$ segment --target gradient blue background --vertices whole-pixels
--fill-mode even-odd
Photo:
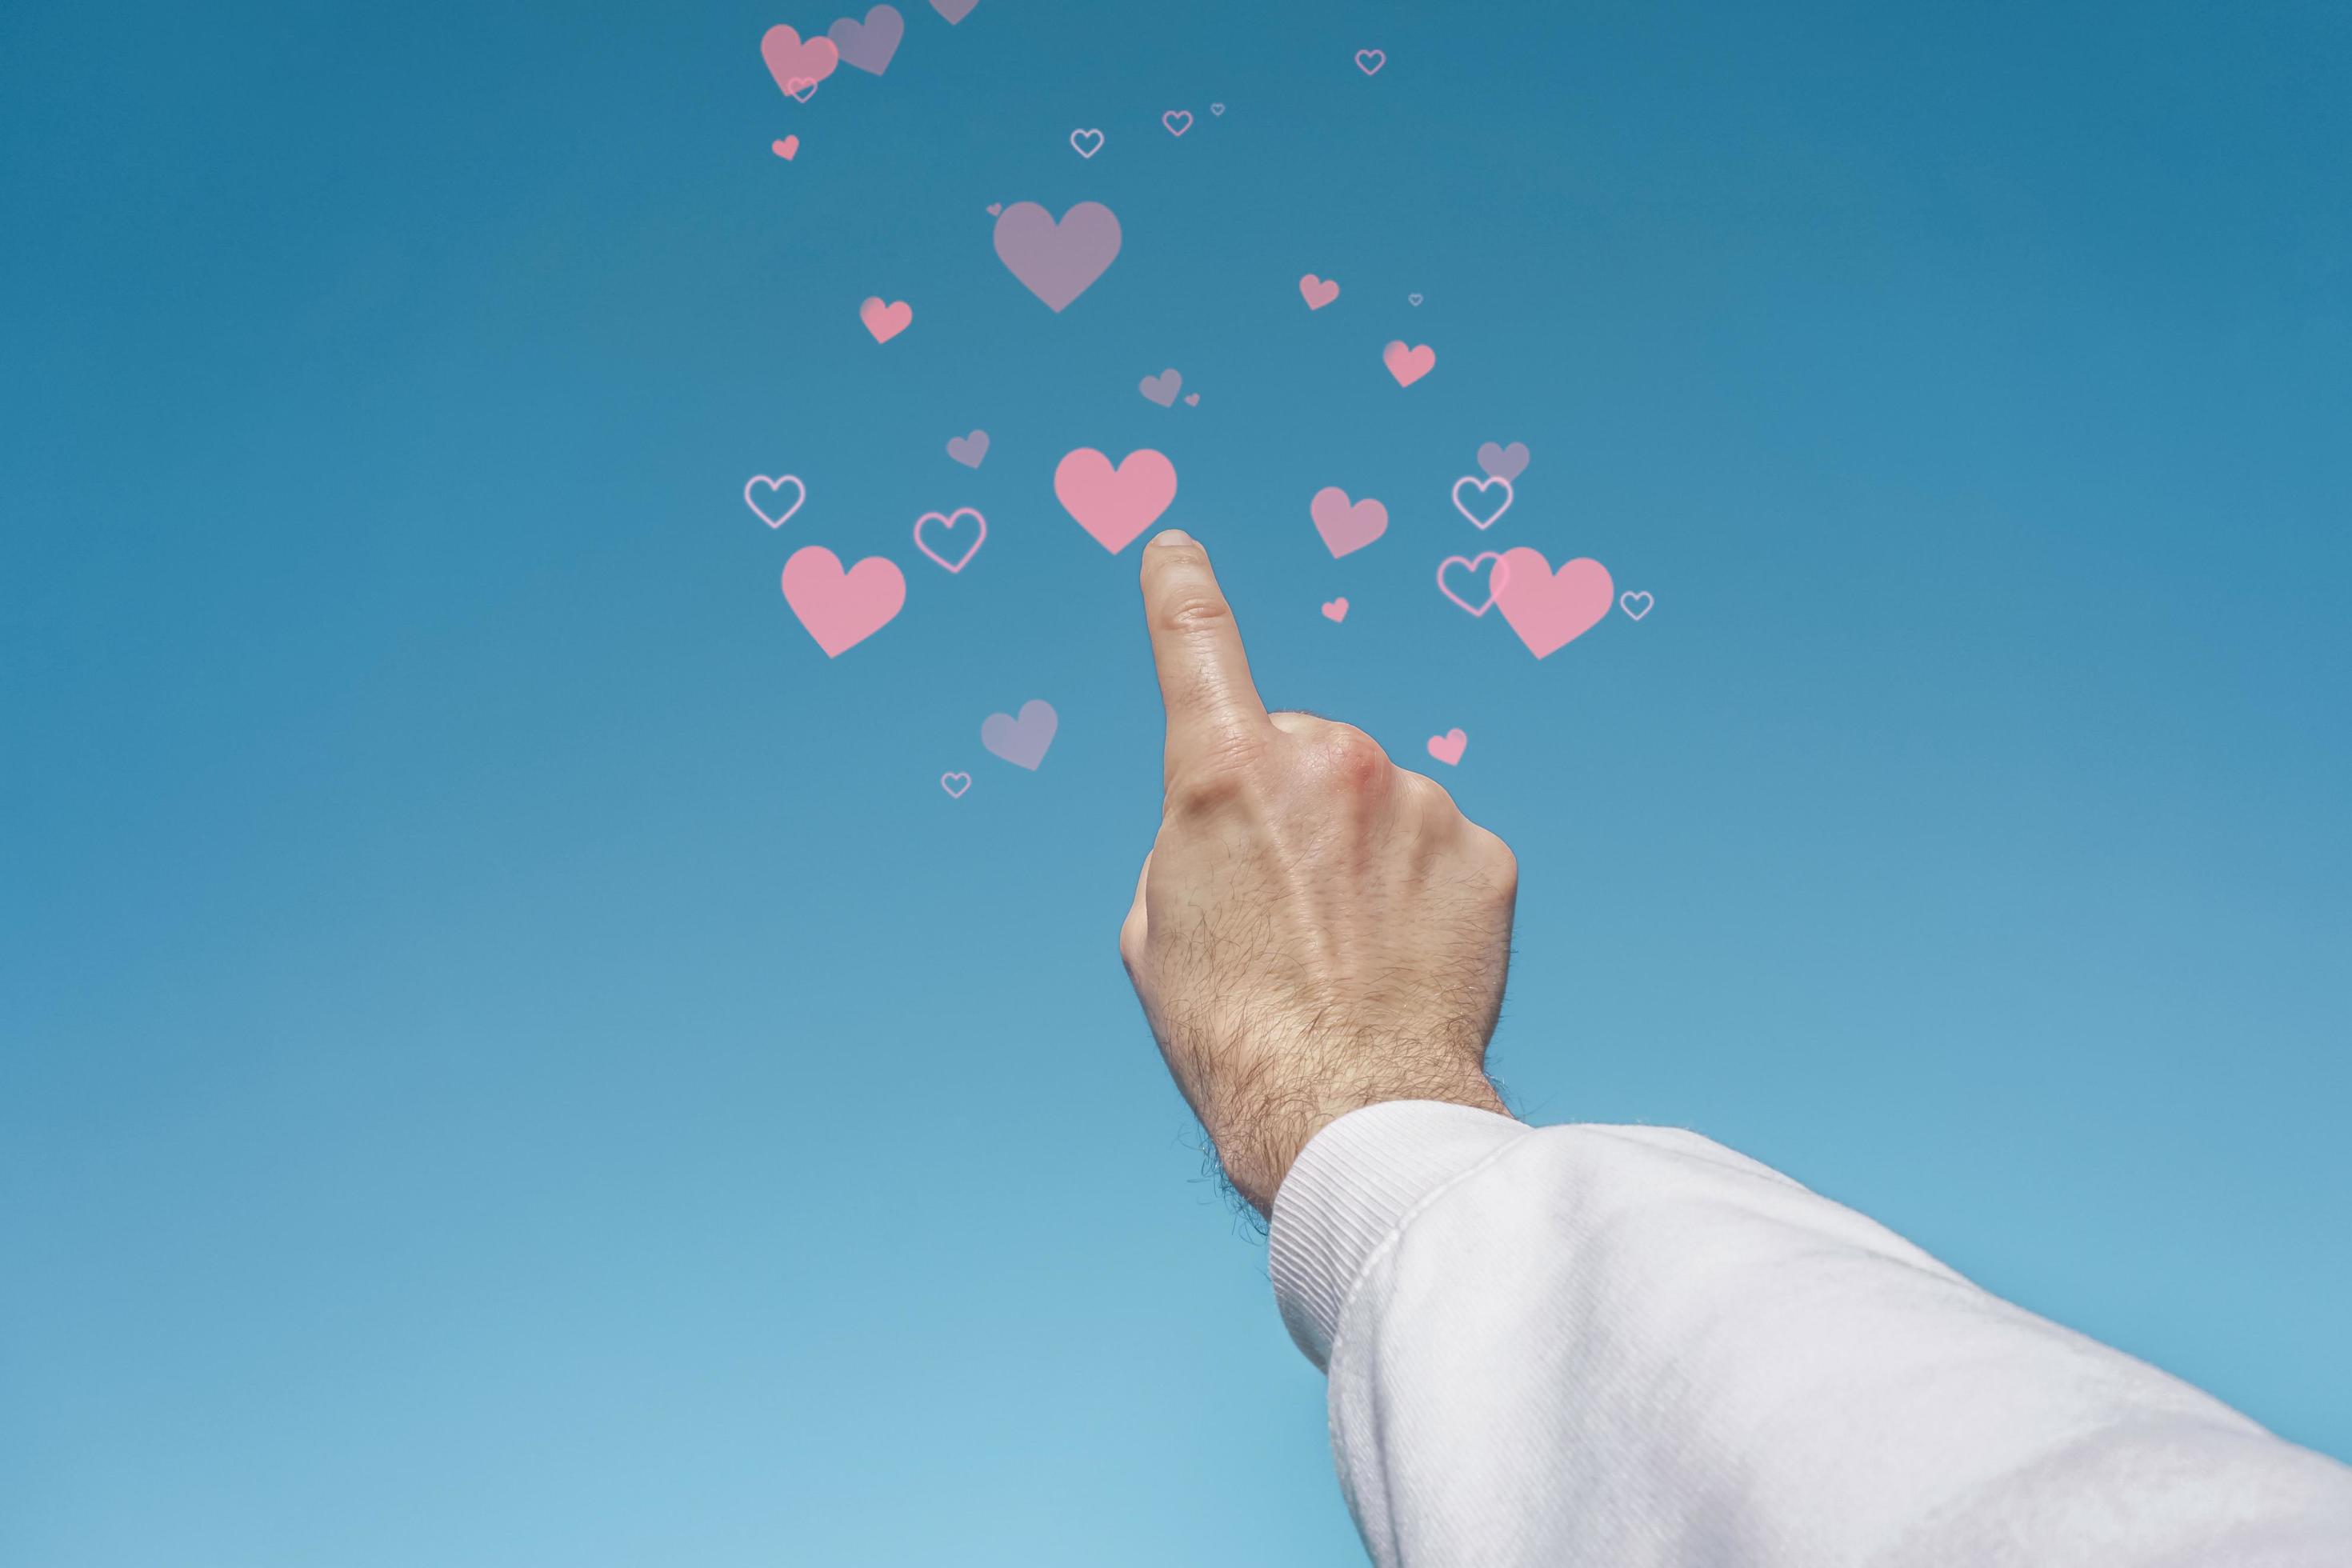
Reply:
[[[1213,546],[1269,699],[1361,721],[1405,761],[1454,724],[1472,739],[1448,785],[1522,858],[1518,961],[1495,1062],[1529,1116],[1691,1124],[1867,1209],[2000,1290],[2197,1380],[2295,1439],[2352,1456],[2347,1026],[2347,515],[2352,502],[2352,20],[2340,5],[1423,6],[982,3],[952,29],[915,0],[897,62],[788,103],[755,53],[770,23],[823,28],[830,10],[426,2],[414,6],[11,5],[0,18],[0,1562],[16,1565],[1349,1563],[1360,1558],[1328,1467],[1319,1380],[1280,1333],[1256,1242],[1222,1207],[1114,957],[1114,931],[1157,817],[1158,717],[1132,578],[1053,504],[1052,467],[1073,446],[1162,448],[1182,474],[1171,517]],[[1658,603],[1540,663],[1435,596],[1435,558],[1479,542],[1445,498],[1488,438],[1534,452],[1496,542],[1597,556]],[[1105,279],[1055,317],[994,260],[987,204],[1110,204],[1127,245]],[[784,610],[776,574],[800,543],[899,561],[908,605],[875,639],[828,663]],[[980,752],[980,720],[1037,696],[1060,709],[1061,737],[1034,776]],[[1335,563],[1305,515],[1325,483],[1389,502],[1390,536]],[[914,555],[915,514],[971,504],[993,533],[960,578]],[[812,494],[780,534],[743,509],[745,476],[793,469]],[[1401,392],[1376,356],[1392,336],[1436,347],[1435,374]],[[912,302],[913,329],[877,348],[855,318],[868,293]],[[1171,364],[1202,403],[1161,410],[1134,384]],[[974,426],[995,441],[976,474],[941,450]],[[1345,291],[1310,316],[1295,283],[1313,269]]]

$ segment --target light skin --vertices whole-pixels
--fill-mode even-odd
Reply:
[[[1397,766],[1364,731],[1303,713],[1266,711],[1253,683],[1236,624],[1201,544],[1172,529],[1156,535],[1142,552],[1142,594],[1167,719],[1163,819],[1119,935],[1119,950],[1171,1075],[1206,1131],[1235,1190],[1264,1215],[1298,1152],[1321,1127],[1360,1107],[1396,1100],[1441,1100],[1507,1114],[1483,1065],[1504,992],[1517,883],[1516,858],[1499,837],[1470,822],[1435,780]]]

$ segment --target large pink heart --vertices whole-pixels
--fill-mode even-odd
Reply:
[[[1057,466],[1054,480],[1056,497],[1082,528],[1110,552],[1117,552],[1157,521],[1171,502],[1177,490],[1177,473],[1168,458],[1149,448],[1134,450],[1115,468],[1100,450],[1083,447],[1067,454]]]
[[[790,608],[830,658],[866,638],[894,618],[903,606],[907,585],[898,566],[884,557],[866,557],[845,573],[837,555],[824,546],[807,545],[793,553],[782,572],[782,588]]]
[[[1541,552],[1527,546],[1507,551],[1501,563],[1502,580],[1496,588],[1495,600],[1511,627],[1537,658],[1544,658],[1590,629],[1606,616],[1613,604],[1613,584],[1605,567],[1591,558],[1571,559],[1554,573]]]
[[[1384,533],[1390,520],[1384,503],[1370,499],[1351,503],[1346,492],[1339,487],[1326,487],[1316,493],[1310,503],[1310,518],[1335,559],[1369,545]]]
[[[803,41],[793,26],[781,25],[771,27],[761,39],[761,55],[781,90],[803,99],[817,83],[833,74],[840,57],[837,47],[832,38],[819,35]]]

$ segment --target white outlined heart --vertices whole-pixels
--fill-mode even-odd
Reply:
[[[801,509],[806,499],[805,485],[797,476],[788,474],[779,477],[755,476],[747,482],[743,493],[745,502],[751,510],[772,529],[781,527]],[[753,493],[756,487],[766,486],[772,494],[777,493],[788,483],[793,489],[792,503],[778,515],[772,515],[762,508]]]
[[[1488,528],[1507,510],[1515,499],[1515,491],[1509,479],[1497,476],[1483,479],[1477,476],[1465,476],[1456,480],[1453,488],[1453,500],[1458,511],[1482,531]],[[1465,486],[1475,488],[1483,500],[1489,489],[1499,485],[1503,493],[1502,503],[1489,515],[1482,518],[1465,503],[1463,492]]]

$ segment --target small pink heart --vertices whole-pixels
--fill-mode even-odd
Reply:
[[[818,81],[833,74],[840,58],[837,46],[829,37],[818,36],[803,40],[793,27],[780,25],[768,29],[761,38],[761,56],[779,89],[804,102],[814,91]]]
[[[781,574],[783,596],[798,619],[829,658],[834,658],[872,635],[897,616],[904,605],[906,588],[903,574],[895,563],[884,557],[867,557],[845,572],[836,555],[824,546],[807,545],[793,553]]]
[[[1181,137],[1193,122],[1190,110],[1167,110],[1162,117],[1163,124],[1172,135]]]
[[[1200,395],[1196,392],[1185,395],[1184,400],[1189,406],[1197,406],[1200,402]]]
[[[1326,618],[1335,623],[1344,622],[1349,607],[1349,600],[1343,596],[1323,604],[1320,610]]]
[[[1041,700],[1032,700],[1024,703],[1016,715],[999,713],[989,715],[982,728],[982,743],[988,752],[1029,771],[1037,770],[1057,731],[1058,716],[1052,705]]]
[[[1466,748],[1466,733],[1457,726],[1441,736],[1433,736],[1427,742],[1427,749],[1432,757],[1450,766],[1458,765]]]
[[[1000,216],[1003,210],[1002,203],[989,205],[986,210],[989,215],[992,216]]]
[[[1360,49],[1354,57],[1360,69],[1369,76],[1376,74],[1385,63],[1385,55],[1383,51],[1376,48]]]
[[[904,301],[887,303],[878,297],[869,297],[860,306],[859,318],[877,343],[886,342],[900,333],[912,322],[911,305]]]
[[[1382,502],[1371,499],[1352,502],[1345,491],[1337,486],[1321,489],[1310,501],[1310,517],[1318,531],[1335,559],[1368,546],[1385,532],[1390,518]]]
[[[1336,280],[1324,279],[1311,273],[1303,276],[1299,281],[1300,291],[1310,310],[1318,310],[1336,300],[1340,293],[1340,287]]]
[[[1165,455],[1145,447],[1131,452],[1114,468],[1106,453],[1083,447],[1066,455],[1055,471],[1055,491],[1057,499],[1084,530],[1114,554],[1156,521],[1172,501],[1178,489],[1178,475]]]
[[[971,788],[971,777],[967,772],[950,772],[941,773],[940,780],[940,786],[952,798],[960,798]]]
[[[800,140],[796,134],[790,134],[786,138],[772,142],[772,150],[774,154],[787,161],[794,158],[800,147]]]
[[[1428,374],[1433,367],[1435,361],[1433,350],[1426,345],[1410,347],[1402,341],[1394,341],[1386,345],[1382,354],[1382,362],[1401,387],[1409,386]]]

